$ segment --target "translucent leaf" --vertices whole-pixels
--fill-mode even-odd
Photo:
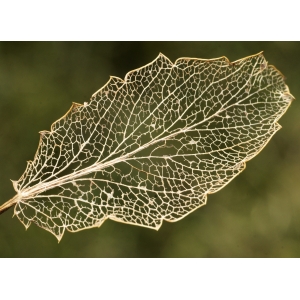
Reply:
[[[0,213],[15,204],[14,212],[27,229],[32,222],[54,234],[59,241],[66,230],[73,232],[93,227],[98,227],[107,219],[157,229],[162,225],[163,220],[176,222],[206,203],[207,195],[219,191],[245,168],[245,163],[260,152],[280,126],[277,121],[285,113],[293,98],[284,82],[283,76],[276,68],[268,65],[261,53],[231,63],[224,57],[212,60],[181,58],[174,63],[161,54],[150,64],[128,73],[124,80],[113,77],[83,105],[74,103],[66,114],[51,126],[51,131],[40,131],[40,141],[34,160],[29,162],[24,173],[18,181],[12,183],[18,195],[0,207]]]

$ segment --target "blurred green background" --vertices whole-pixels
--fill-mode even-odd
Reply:
[[[62,240],[59,244],[54,236],[32,224],[27,231],[16,217],[12,219],[13,209],[9,210],[0,216],[0,257],[300,257],[300,186],[299,182],[300,166],[299,155],[300,143],[299,126],[300,76],[300,43],[296,42],[0,42],[0,203],[3,203],[15,195],[10,179],[17,180],[25,170],[27,160],[33,159],[39,140],[39,130],[49,130],[52,122],[64,115],[73,102],[82,103],[88,100],[92,94],[106,83],[111,75],[123,78],[127,72],[150,62],[161,52],[174,61],[180,57],[212,58],[226,56],[232,61],[263,51],[268,63],[276,66],[286,76],[286,82],[296,99],[279,123],[284,127],[272,139],[263,151],[248,163],[246,169],[221,191],[208,197],[207,205],[195,211],[177,223],[164,223],[159,231],[118,223],[108,220],[99,228],[73,233],[66,232]]]

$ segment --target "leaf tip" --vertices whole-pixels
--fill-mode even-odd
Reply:
[[[282,127],[279,123],[276,129],[278,132],[281,128],[282,130]]]
[[[18,181],[14,180],[11,180],[11,181],[13,185],[14,190],[17,192],[19,191],[18,188]]]
[[[123,83],[124,81],[124,80],[116,76],[110,76],[109,79],[109,83]]]
[[[282,98],[285,102],[291,103],[292,102],[295,100],[295,97],[291,94],[288,92],[287,93],[283,93]]]
[[[83,106],[84,105],[79,103],[73,102],[72,103],[70,110],[73,110],[79,107]]]
[[[41,142],[42,140],[46,135],[50,134],[50,132],[46,130],[42,130],[44,131],[39,131],[40,139]]]
[[[25,229],[25,231],[27,231],[31,224],[31,222],[30,222],[26,224],[24,223],[23,222]]]
[[[160,51],[158,57],[161,57],[169,59],[161,52]]]
[[[157,231],[159,231],[159,230],[161,227],[163,223],[163,220],[160,220],[162,221],[153,228],[153,229]]]
[[[63,235],[62,234],[60,235],[55,235],[56,239],[57,237],[58,244],[59,244],[61,240]]]

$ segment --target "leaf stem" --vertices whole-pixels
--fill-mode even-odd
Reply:
[[[20,197],[19,193],[18,195],[17,193],[15,196],[6,202],[2,205],[0,207],[0,215],[10,208],[11,207],[15,205],[18,201]]]

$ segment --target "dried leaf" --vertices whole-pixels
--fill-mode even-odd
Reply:
[[[113,77],[83,105],[74,103],[66,114],[51,126],[51,131],[40,131],[40,141],[34,160],[29,162],[25,171],[19,180],[13,182],[17,195],[0,207],[0,213],[14,205],[14,213],[27,229],[32,222],[54,234],[59,241],[66,230],[73,232],[93,227],[99,227],[107,219],[157,229],[162,225],[163,220],[176,222],[206,203],[207,195],[219,191],[245,168],[245,163],[259,153],[276,131],[282,127],[276,122],[285,113],[293,98],[284,82],[282,74],[274,67],[269,65],[260,53],[231,63],[224,57],[210,60],[186,58],[180,58],[174,64],[161,53],[152,63],[126,74],[125,80]]]

